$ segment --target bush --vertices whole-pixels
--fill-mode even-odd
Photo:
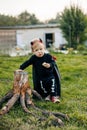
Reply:
[[[86,49],[85,45],[78,45],[77,50],[80,51],[84,51]]]

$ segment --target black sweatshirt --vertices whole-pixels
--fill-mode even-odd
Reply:
[[[26,61],[21,65],[20,64],[20,69],[24,70],[24,69],[30,65],[34,65],[33,66],[35,69],[36,74],[39,79],[39,80],[43,80],[47,78],[48,79],[53,76],[53,69],[55,62],[50,54],[47,53],[46,55],[45,53],[43,57],[38,57],[35,55],[33,55],[30,57],[31,58]],[[46,68],[41,64],[45,63],[43,62],[50,63],[51,67],[50,68]]]

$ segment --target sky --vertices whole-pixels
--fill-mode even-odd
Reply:
[[[55,18],[57,13],[59,13],[63,11],[65,7],[68,7],[69,8],[71,4],[79,5],[79,7],[84,11],[82,12],[87,13],[87,0],[0,0],[0,14],[8,15],[17,16],[21,13],[25,11],[26,11],[31,14],[35,14],[36,18],[37,18],[41,21],[43,21],[53,18]]]

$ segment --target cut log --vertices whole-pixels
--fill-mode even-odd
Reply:
[[[20,95],[21,94],[14,94],[13,96],[2,109],[1,108],[0,115],[6,114],[12,107],[18,99]]]
[[[13,95],[13,90],[10,90],[9,92],[5,94],[5,96],[0,99],[0,107],[2,107],[2,104],[10,99]]]
[[[42,96],[35,90],[32,90],[32,94],[38,98],[39,100],[43,100]]]

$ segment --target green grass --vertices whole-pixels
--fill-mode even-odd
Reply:
[[[23,112],[23,111],[20,104],[16,103],[12,108],[9,113],[1,117],[0,118],[0,130],[32,130],[30,129],[39,130],[86,130],[87,128],[87,55],[75,54],[70,54],[66,55],[62,54],[55,53],[51,54],[57,57],[57,61],[56,61],[59,67],[60,72],[61,76],[61,92],[62,90],[61,103],[59,104],[54,104],[50,102],[46,103],[47,102],[35,101],[35,104],[43,109],[46,109],[51,111],[55,111],[62,112],[68,115],[70,119],[70,121],[63,120],[65,125],[64,126],[63,128],[56,127],[51,125],[50,119],[51,117],[46,119],[45,121],[40,122],[39,123],[38,118],[34,117],[33,116]],[[14,71],[19,68],[20,64],[27,60],[29,56],[21,57],[16,57],[0,56],[0,98],[7,92],[12,88],[13,83]],[[31,86],[33,86],[32,81],[32,71],[31,67],[29,67],[25,70],[29,72],[29,78]],[[29,109],[35,113],[37,113],[34,115],[40,115],[38,114],[40,113],[35,111],[30,108]]]

